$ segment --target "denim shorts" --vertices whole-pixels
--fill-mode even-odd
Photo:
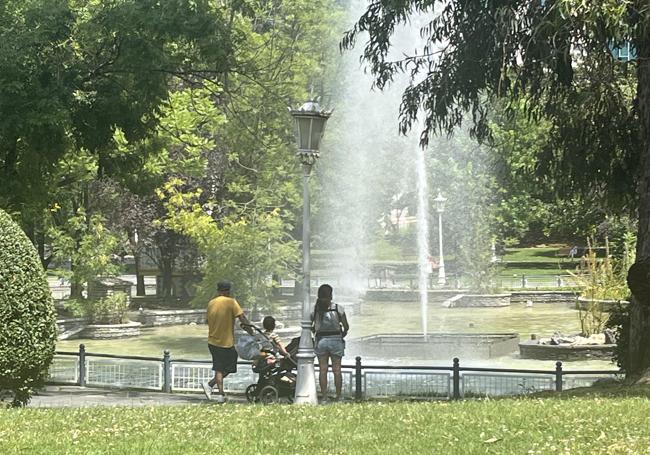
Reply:
[[[344,353],[345,343],[343,339],[339,337],[324,337],[316,340],[315,346],[314,350],[316,355],[319,357],[326,355],[337,357],[343,357]]]

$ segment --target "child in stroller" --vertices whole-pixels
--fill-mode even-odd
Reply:
[[[253,362],[253,371],[259,374],[257,383],[249,385],[246,390],[246,396],[249,402],[256,402],[269,403],[278,402],[282,397],[292,401],[295,391],[296,375],[292,371],[296,364],[292,358],[297,353],[299,338],[294,338],[289,345],[285,348],[275,332],[275,318],[268,316],[263,320],[264,332],[255,327],[258,332],[267,341],[262,348],[259,355]]]

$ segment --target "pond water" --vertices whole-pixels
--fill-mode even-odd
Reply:
[[[519,333],[521,341],[529,339],[531,334],[546,338],[556,331],[571,335],[580,331],[579,311],[562,304],[538,304],[532,307],[521,305],[496,308],[443,308],[430,306],[428,313],[428,332],[465,333]],[[84,343],[88,352],[162,357],[163,350],[169,349],[174,359],[209,359],[206,343],[207,325],[184,325],[147,328],[142,329],[142,335],[136,338],[112,340],[86,340],[82,339],[59,341],[56,349],[60,351],[76,351],[80,343]],[[397,333],[421,333],[419,302],[363,302],[359,314],[349,315],[351,338],[376,334]],[[498,368],[533,368],[554,369],[555,362],[519,358],[517,352],[509,356],[484,360],[461,359],[462,364],[468,366],[492,366]],[[565,369],[616,369],[612,362],[599,360],[564,362]],[[429,364],[441,365],[440,361],[421,359],[381,359],[364,357],[364,362],[378,364]],[[343,363],[353,363],[353,358],[347,358]],[[285,337],[285,342],[293,335],[289,333]]]
[[[497,333],[519,333],[522,340],[529,339],[531,334],[536,334],[541,337],[550,336],[555,330],[566,334],[580,332],[579,311],[562,304],[539,304],[531,307],[523,305],[513,305],[505,307],[485,308],[446,308],[430,305],[428,313],[428,332]],[[379,333],[421,333],[419,304],[414,302],[364,302],[361,306],[360,315],[349,316],[351,327],[350,333],[352,337],[371,335]]]

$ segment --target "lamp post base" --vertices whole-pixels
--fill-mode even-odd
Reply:
[[[438,281],[438,285],[442,286],[446,285],[446,277],[444,269],[444,265],[439,268]]]
[[[301,321],[302,330],[299,348],[297,355],[297,374],[296,387],[294,399],[294,404],[305,404],[314,405],[318,404],[315,375],[313,342],[311,335],[311,322]]]

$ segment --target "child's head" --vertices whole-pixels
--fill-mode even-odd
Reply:
[[[264,329],[268,331],[272,331],[274,330],[276,325],[275,323],[275,319],[271,316],[266,316],[263,320],[263,325]]]

